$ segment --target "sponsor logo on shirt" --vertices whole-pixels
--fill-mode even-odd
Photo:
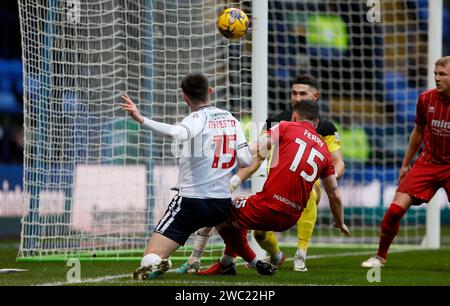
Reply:
[[[432,124],[431,122],[432,127],[447,129],[450,129],[450,122],[449,122],[442,120],[432,120]]]
[[[277,194],[275,194],[274,193],[273,198],[283,203],[288,205],[293,208],[298,210],[301,211],[303,210],[303,208],[302,206],[295,203]]]
[[[432,120],[431,125],[433,134],[438,134],[442,136],[450,136],[450,122],[449,122],[442,120]]]

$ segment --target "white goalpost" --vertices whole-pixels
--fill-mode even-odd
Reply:
[[[434,64],[436,60],[442,56],[442,39],[438,39],[443,37],[443,0],[438,0],[436,1],[429,1],[428,7],[429,11],[428,20],[428,46],[433,46],[432,48],[428,47],[428,60],[427,64],[428,68],[427,73],[427,87],[431,88],[435,87],[434,76]],[[440,238],[441,220],[440,216],[441,208],[441,198],[436,194],[427,206],[426,227],[426,233],[421,245],[426,248],[437,249],[439,248],[441,243]]]
[[[290,103],[290,83],[298,73],[311,73],[320,81],[320,109],[338,126],[347,172],[340,182],[345,200],[345,217],[353,236],[345,241],[333,227],[325,195],[320,205],[313,243],[345,243],[378,244],[380,221],[394,194],[398,171],[414,122],[415,106],[419,92],[434,86],[431,67],[440,55],[442,31],[442,1],[403,0],[364,1],[356,0],[251,0],[19,0],[24,78],[24,130],[25,136],[22,235],[18,260],[63,260],[75,256],[87,260],[134,260],[140,258],[148,237],[174,194],[171,190],[176,181],[179,144],[140,128],[119,108],[120,96],[128,92],[144,115],[171,124],[179,122],[189,111],[180,96],[180,80],[189,72],[200,72],[206,75],[215,89],[212,104],[230,111],[247,126],[251,122],[259,128],[267,118],[287,109]],[[410,210],[404,219],[395,243],[439,248],[440,208],[450,209],[448,202],[438,193],[435,203]],[[216,29],[216,18],[225,7],[240,7],[251,19],[250,32],[240,40],[227,40]],[[238,193],[252,193],[260,190],[267,174],[263,168],[239,189]],[[204,255],[211,258],[220,256],[224,244],[215,233]],[[296,243],[296,228],[278,235],[285,244]],[[174,256],[183,259],[189,254],[192,240]],[[367,18],[372,13],[380,19]]]

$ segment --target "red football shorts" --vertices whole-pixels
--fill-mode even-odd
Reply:
[[[297,216],[290,215],[281,213],[271,208],[267,203],[256,201],[252,195],[251,197],[238,199],[233,201],[231,217],[231,221],[233,225],[252,230],[269,231],[281,232],[291,228],[292,226],[296,224],[301,215],[301,213]]]
[[[400,183],[397,190],[399,192],[406,193],[413,197],[417,198],[426,202],[429,202],[439,188],[443,187],[447,194],[448,199],[450,200],[450,165],[437,165],[432,163],[417,161],[408,172],[404,178]]]

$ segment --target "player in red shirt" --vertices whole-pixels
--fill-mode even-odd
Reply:
[[[319,116],[318,104],[310,100],[293,106],[293,122],[283,121],[263,136],[259,143],[257,153],[260,159],[264,159],[273,144],[275,146],[269,175],[261,191],[252,196],[234,201],[231,217],[228,221],[217,228],[226,245],[224,256],[221,261],[207,270],[199,272],[199,274],[235,274],[235,256],[239,255],[256,268],[260,274],[274,274],[277,268],[269,263],[260,261],[258,266],[255,253],[250,248],[246,237],[248,229],[268,231],[284,231],[296,224],[305,208],[315,181],[320,177],[323,181],[328,196],[330,200],[330,208],[335,220],[335,227],[339,228],[343,234],[349,235],[349,231],[344,223],[342,202],[337,183],[331,156],[326,145],[315,131]]]
[[[419,205],[425,202],[429,202],[439,188],[443,187],[446,191],[448,197],[450,200],[450,55],[438,60],[435,64],[435,78],[436,88],[426,91],[419,96],[416,113],[416,125],[412,132],[399,175],[399,185],[393,201],[383,219],[381,225],[381,233],[378,251],[376,256],[370,258],[362,263],[362,267],[384,267],[388,250],[400,227],[400,221],[411,205]],[[415,154],[419,149],[423,142],[425,146],[411,169],[410,164]]]

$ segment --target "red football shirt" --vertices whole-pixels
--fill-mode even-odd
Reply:
[[[319,177],[323,178],[335,174],[331,156],[326,145],[315,131],[314,126],[307,122],[283,122],[269,130],[272,140],[272,142],[275,146],[272,156],[270,172],[261,192],[257,193],[252,197],[261,204],[269,206],[278,212],[296,217],[300,214],[307,203],[314,183]]]
[[[450,101],[444,101],[437,90],[436,88],[425,92],[420,95],[418,101],[416,115],[416,125],[426,125],[425,131],[424,148],[418,160],[430,162],[438,164],[450,164]]]

